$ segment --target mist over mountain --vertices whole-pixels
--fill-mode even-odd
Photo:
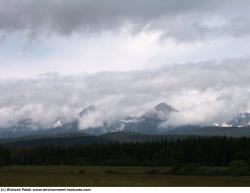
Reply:
[[[94,118],[100,118],[95,116],[96,112],[97,114],[99,109],[92,105],[85,107],[78,115],[74,120],[67,121],[67,117],[63,117],[56,119],[50,127],[46,128],[40,127],[33,122],[33,120],[24,120],[17,123],[17,126],[13,125],[8,128],[2,128],[1,131],[3,137],[8,137],[12,135],[17,137],[34,133],[54,133],[75,132],[83,130],[85,132],[91,134],[98,134],[110,132],[123,131],[128,131],[146,133],[157,133],[158,125],[162,122],[168,120],[172,113],[176,113],[178,111],[168,105],[164,103],[160,103],[139,117],[120,116],[118,119],[109,120],[109,119],[106,120],[102,118],[100,125],[96,126],[96,122],[99,121]]]
[[[193,135],[199,134],[204,135],[212,133],[220,135],[221,131],[220,128],[228,128],[230,127],[234,130],[230,131],[238,133],[235,127],[246,127],[250,126],[250,113],[241,113],[231,120],[226,123],[216,123],[205,126],[197,124],[189,125],[191,124],[173,125],[171,121],[171,117],[180,115],[180,112],[168,104],[162,102],[149,109],[139,116],[121,115],[111,119],[108,117],[101,117],[102,113],[100,113],[98,108],[93,105],[89,105],[82,109],[74,119],[69,119],[66,117],[61,117],[53,121],[49,127],[43,127],[37,123],[30,119],[25,119],[7,127],[9,128],[1,128],[0,133],[2,138],[12,138],[33,135],[52,136],[56,136],[62,134],[79,133],[84,133],[88,135],[99,135],[114,132],[137,133],[153,135],[157,134],[184,135],[188,134]],[[214,130],[217,126],[220,130]],[[213,124],[216,126],[212,129]],[[246,134],[248,133],[246,129]]]
[[[201,125],[211,125],[215,123],[224,123],[232,119],[238,114],[244,112],[249,112],[250,102],[249,103],[250,91],[248,87],[249,77],[248,71],[250,71],[249,66],[243,61],[235,60],[227,63],[227,69],[222,68],[222,63],[215,65],[216,68],[209,67],[205,64],[200,63],[163,69],[162,68],[152,71],[122,72],[106,72],[88,75],[62,76],[64,75],[48,75],[31,79],[0,79],[0,90],[4,91],[0,96],[0,128],[7,128],[14,125],[23,120],[31,120],[41,128],[48,128],[61,118],[67,119],[66,122],[74,120],[79,117],[79,112],[89,105],[95,106],[96,111],[81,118],[82,128],[91,126],[100,127],[104,121],[112,121],[126,116],[135,117],[139,117],[157,104],[166,101],[180,112],[173,114],[167,124],[178,125],[196,124]],[[223,76],[218,72],[223,69]],[[208,82],[209,77],[214,77]],[[32,128],[36,129],[35,124]]]

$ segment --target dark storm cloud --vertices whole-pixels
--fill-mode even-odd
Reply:
[[[230,34],[236,36],[244,35],[249,33],[250,14],[248,12],[250,5],[249,1],[233,1],[229,0],[217,1],[213,0],[209,1],[193,0],[131,0],[127,1],[117,0],[52,0],[45,0],[41,1],[37,0],[0,0],[0,30],[5,34],[21,30],[27,32],[30,36],[45,33],[55,33],[65,35],[73,33],[98,32],[101,30],[108,30],[119,29],[127,25],[132,25],[133,30],[158,30],[162,31],[164,37],[171,37],[180,40],[185,40],[201,38],[205,36]]]

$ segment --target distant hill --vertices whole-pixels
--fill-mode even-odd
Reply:
[[[246,127],[220,127],[216,126],[204,127],[191,126],[189,127],[178,128],[165,132],[165,134],[172,135],[183,135],[202,136],[222,136],[239,137],[243,137],[245,136],[250,137],[250,126]]]
[[[178,138],[185,138],[188,136],[176,135],[151,135],[135,132],[110,132],[112,133],[108,133],[101,135],[101,137],[107,139],[118,142],[139,142],[154,141],[158,141],[167,139],[170,140],[175,140]]]
[[[8,139],[4,139],[0,140],[0,144],[4,145],[17,146],[38,146],[59,145],[63,145],[67,146],[74,145],[100,144],[115,143],[120,143],[139,142],[154,141],[158,141],[166,139],[171,140],[175,140],[181,138],[185,138],[188,136],[174,135],[149,135],[133,132],[110,132],[112,133],[107,133],[102,135],[96,136],[87,135],[83,134],[76,133],[72,133],[68,135],[56,136],[33,136],[23,137]]]
[[[6,140],[2,141],[1,142],[2,145],[19,146],[41,146],[60,145],[66,146],[77,145],[98,144],[104,144],[111,143],[114,141],[97,136],[68,136],[70,137],[65,136],[63,137],[47,137],[27,138],[18,138],[10,140]]]

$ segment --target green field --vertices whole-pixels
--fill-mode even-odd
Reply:
[[[0,186],[95,186],[147,186],[250,186],[250,177],[241,177],[219,176],[183,176],[165,175],[164,172],[170,169],[166,167],[124,167],[80,166],[6,166],[0,168]]]

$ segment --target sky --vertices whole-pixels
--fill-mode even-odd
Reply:
[[[246,0],[212,0],[208,1],[194,0],[131,0],[126,1],[118,0],[42,0],[0,0],[0,88],[3,92],[0,96],[0,128],[19,120],[30,118],[44,125],[48,125],[60,116],[73,117],[83,108],[88,105],[93,104],[99,107],[100,113],[89,122],[100,124],[104,118],[111,119],[122,114],[138,115],[160,102],[165,102],[179,110],[179,115],[171,119],[173,124],[185,124],[189,123],[208,124],[228,120],[238,113],[250,111],[250,83],[250,56],[248,47],[250,42],[250,2]]]

